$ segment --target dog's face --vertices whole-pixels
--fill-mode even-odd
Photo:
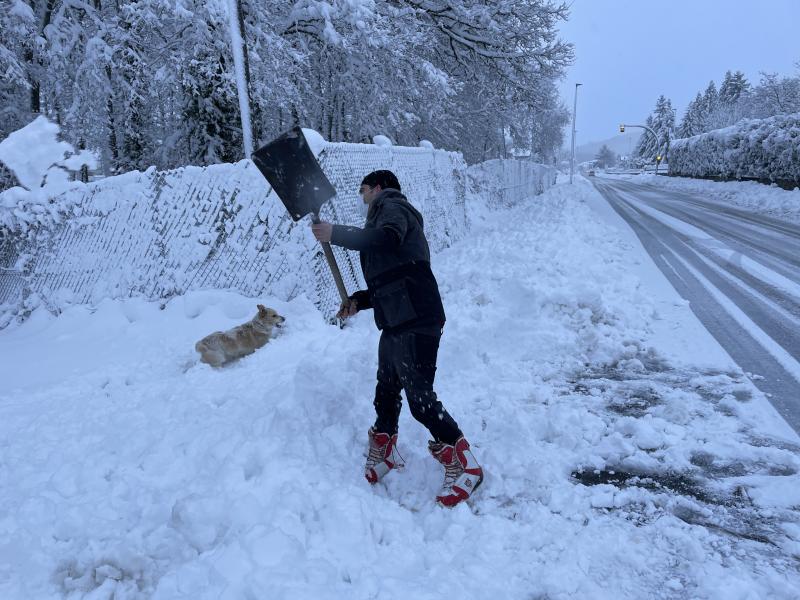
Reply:
[[[259,304],[257,305],[258,313],[255,320],[261,324],[266,328],[276,327],[280,328],[285,321],[285,318],[272,309]]]

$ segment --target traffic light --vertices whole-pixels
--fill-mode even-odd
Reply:
[[[625,129],[625,125],[624,124],[620,124],[619,129],[621,133],[624,133]]]

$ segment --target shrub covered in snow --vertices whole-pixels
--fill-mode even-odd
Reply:
[[[65,194],[68,189],[83,187],[81,183],[72,181],[71,172],[79,170],[84,164],[93,170],[97,165],[97,159],[90,151],[76,152],[72,145],[59,139],[60,129],[58,125],[49,121],[46,117],[41,116],[0,142],[0,161],[15,177],[17,185],[0,193],[0,231],[4,235],[20,235],[24,237],[30,230],[42,226],[49,228],[60,222],[63,216],[72,212],[81,194]]]
[[[669,154],[670,174],[694,177],[753,178],[800,183],[800,113],[781,115],[765,119],[745,119],[735,125],[688,138],[673,141]]]

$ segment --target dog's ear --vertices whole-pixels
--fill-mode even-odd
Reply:
[[[268,312],[266,307],[261,304],[257,305],[259,316],[263,317],[267,316]]]

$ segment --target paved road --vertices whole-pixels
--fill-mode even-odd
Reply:
[[[800,226],[709,202],[698,196],[618,179],[592,178],[594,185],[622,218],[629,223],[650,255],[681,296],[690,301],[691,309],[737,363],[747,372],[755,374],[754,382],[768,397],[778,411],[794,429],[800,433]]]

